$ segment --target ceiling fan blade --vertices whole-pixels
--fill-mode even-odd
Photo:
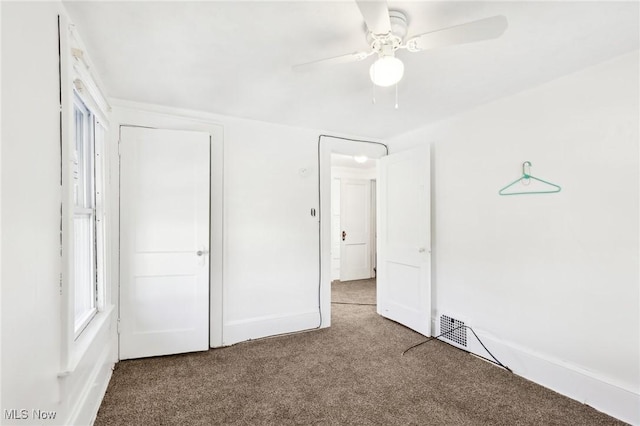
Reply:
[[[506,29],[508,25],[506,17],[502,15],[497,15],[492,17],[482,19],[416,36],[408,40],[406,44],[408,50],[413,51],[418,51],[432,49],[454,45],[481,41],[496,38],[502,35]]]
[[[341,64],[346,63],[357,62],[363,60],[373,54],[375,52],[355,52],[348,54],[338,56],[319,60],[307,63],[295,65],[291,68],[295,71],[305,71],[323,67],[327,65]]]
[[[382,35],[390,32],[391,28],[388,6],[386,0],[380,0],[374,1],[368,0],[355,0],[358,6],[368,28],[372,33]]]

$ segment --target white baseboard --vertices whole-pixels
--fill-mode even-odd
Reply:
[[[102,352],[82,390],[65,424],[72,425],[93,425],[110,381],[115,363],[110,358],[111,353],[110,348],[106,347]]]
[[[592,407],[602,412],[632,425],[640,426],[640,389],[635,390],[624,384],[617,384],[593,373],[567,363],[499,339],[473,327],[475,331],[493,355],[516,374],[570,398]],[[469,331],[467,338],[467,346],[466,350],[486,358],[491,358]],[[439,334],[439,322],[434,319],[433,324],[434,336]]]
[[[249,340],[277,335],[309,330],[317,328],[320,322],[319,311],[313,311],[311,312],[299,313],[281,316],[271,316],[257,317],[244,320],[234,321],[229,321],[224,325],[223,334],[223,345],[230,345]]]

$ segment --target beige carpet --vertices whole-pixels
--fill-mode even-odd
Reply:
[[[333,315],[331,328],[310,332],[253,341],[207,352],[125,361],[118,363],[96,420],[96,425],[387,425],[605,425],[623,424],[591,408],[541,387],[439,341],[432,341],[401,356],[402,350],[424,339],[420,335],[375,314],[375,307],[365,303],[375,303],[375,283],[370,281],[333,284]],[[343,304],[352,302],[365,305]]]

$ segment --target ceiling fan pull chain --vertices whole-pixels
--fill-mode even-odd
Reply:
[[[396,83],[395,88],[395,109],[397,109],[399,108],[398,101],[398,83]]]

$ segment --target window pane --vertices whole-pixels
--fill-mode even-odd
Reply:
[[[83,189],[83,177],[84,175],[82,167],[83,150],[84,132],[84,121],[83,112],[76,103],[74,106],[75,134],[75,143],[73,172],[74,196],[75,206],[84,206]]]
[[[95,254],[93,214],[77,214],[74,218],[74,237],[75,271],[75,320],[76,330],[81,327],[87,316],[91,314],[96,307],[95,286]]]
[[[95,149],[93,116],[80,99],[76,98],[74,105],[75,132],[73,181],[75,206],[74,219],[74,319],[76,336],[86,326],[96,311],[97,303],[97,277],[96,273],[97,265],[96,241],[95,188],[95,162],[94,155]]]
[[[74,198],[76,207],[90,208],[94,208],[94,163],[93,120],[91,114],[79,100],[74,105],[75,133],[74,172]]]

